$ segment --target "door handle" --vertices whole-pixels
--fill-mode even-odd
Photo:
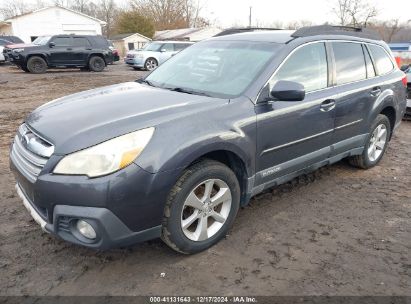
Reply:
[[[370,92],[371,95],[375,97],[379,96],[381,93],[382,92],[380,87],[374,87]]]
[[[72,50],[72,48],[67,48],[67,50]]]
[[[321,103],[320,110],[324,112],[327,112],[335,108],[335,100],[331,99],[328,99],[326,100]]]

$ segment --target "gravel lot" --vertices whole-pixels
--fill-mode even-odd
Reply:
[[[122,64],[115,64],[102,73],[80,72],[76,70],[54,70],[42,75],[27,74],[11,66],[0,66],[0,295],[245,295],[411,295],[411,122],[403,122],[380,165],[368,171],[352,168],[344,161],[255,197],[249,206],[240,211],[230,235],[216,246],[200,254],[189,256],[177,255],[158,239],[128,248],[99,252],[71,245],[44,233],[30,217],[14,190],[14,179],[8,168],[8,148],[18,126],[29,112],[47,101],[86,89],[132,80],[145,73],[135,71]]]

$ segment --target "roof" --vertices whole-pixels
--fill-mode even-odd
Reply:
[[[247,41],[266,42],[285,43],[293,39],[292,34],[296,31],[290,30],[261,30],[263,31],[246,32],[220,36],[213,38],[213,40],[230,40]]]
[[[12,17],[4,21],[10,23],[13,19],[17,19],[24,16],[37,13],[45,10],[57,8],[69,11],[73,13],[77,14],[95,21],[101,23],[99,24],[104,25],[108,24],[106,22],[101,20],[85,14],[71,9],[55,5],[56,6],[50,6],[46,7],[36,10],[19,15]]]
[[[154,40],[171,40],[171,39],[175,40],[198,41],[205,39],[210,38],[223,30],[213,27],[208,28],[188,28],[169,30],[157,31],[154,36]]]
[[[136,35],[148,40],[152,40],[151,39],[139,33],[123,33],[125,34],[120,34],[114,35],[110,37],[110,40],[122,40],[126,38],[128,38],[132,36]]]

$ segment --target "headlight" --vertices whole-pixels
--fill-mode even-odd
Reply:
[[[12,52],[19,53],[20,53],[24,51],[24,48],[17,48],[12,50],[14,51]]]
[[[86,175],[90,177],[95,177],[105,175],[114,172],[127,166],[130,164],[139,156],[150,140],[155,129],[151,127],[127,134],[107,141],[92,147],[67,155],[58,163],[53,172],[57,174],[76,175]]]

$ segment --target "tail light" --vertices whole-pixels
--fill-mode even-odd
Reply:
[[[405,73],[403,79],[402,77],[402,82],[405,88],[406,86],[407,88],[407,77]]]

